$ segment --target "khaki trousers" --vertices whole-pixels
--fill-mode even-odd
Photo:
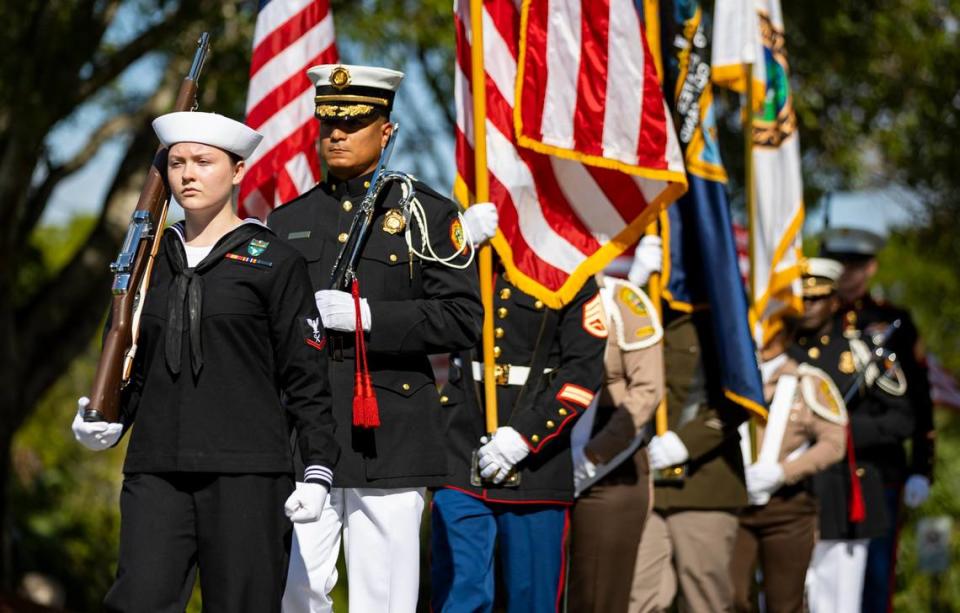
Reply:
[[[740,515],[740,524],[731,571],[731,575],[735,591],[735,607],[738,612],[747,613],[758,610],[751,594],[755,569],[758,559],[762,570],[765,610],[769,613],[804,613],[804,581],[814,548],[817,517],[817,506],[808,494],[801,492],[789,497],[774,496],[766,506],[748,508]]]
[[[694,613],[716,613],[733,610],[733,590],[729,571],[738,527],[737,517],[733,512],[689,510],[663,514],[653,512],[648,519],[638,551],[629,611],[633,613],[667,612],[679,589],[681,593],[679,611]]]

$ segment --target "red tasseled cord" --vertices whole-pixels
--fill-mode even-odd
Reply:
[[[353,401],[353,426],[365,428],[375,428],[380,426],[380,420],[378,406],[367,361],[358,281],[354,277],[351,287],[351,292],[353,296],[356,316],[355,333],[355,391]]]
[[[848,467],[850,475],[850,497],[848,507],[848,518],[851,523],[862,523],[865,518],[865,506],[863,498],[860,479],[857,473],[857,469],[852,436],[851,430],[848,424],[846,429],[847,445],[847,455]]]

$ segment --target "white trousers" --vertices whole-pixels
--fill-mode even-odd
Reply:
[[[333,609],[331,594],[338,577],[336,567],[342,534],[344,541],[346,569],[349,583],[349,610],[358,612],[415,613],[418,599],[419,578],[420,526],[424,505],[425,488],[381,489],[365,488],[361,489],[333,488],[317,522],[295,524],[286,589],[283,599],[282,613],[330,613]]]
[[[822,540],[815,545],[811,563],[806,574],[806,591],[810,613],[860,613],[869,539],[857,540]]]

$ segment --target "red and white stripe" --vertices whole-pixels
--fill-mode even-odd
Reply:
[[[679,144],[673,130],[652,57],[647,49],[641,20],[632,0],[531,0],[528,4],[523,60],[522,91],[517,112],[522,124],[521,136],[580,157],[586,155],[617,163],[620,168],[650,176],[652,170],[667,170],[672,156],[678,171],[682,171]]]
[[[512,0],[486,0],[483,4],[484,61],[486,76],[486,140],[491,199],[497,206],[500,218],[500,233],[493,243],[511,274],[553,307],[570,300],[588,276],[602,269],[615,256],[637,240],[654,213],[682,193],[685,182],[682,159],[669,114],[664,114],[662,93],[653,105],[659,86],[655,79],[643,86],[638,101],[626,102],[627,96],[615,86],[620,80],[603,78],[602,86],[592,81],[593,67],[582,66],[574,86],[561,65],[545,75],[546,83],[527,83],[549,97],[539,123],[557,143],[572,143],[576,147],[586,146],[583,125],[598,125],[588,111],[595,106],[602,113],[622,113],[624,108],[655,107],[661,111],[657,119],[637,115],[627,129],[612,126],[599,130],[590,152],[618,152],[639,166],[654,158],[652,175],[632,174],[543,153],[519,145],[513,119],[520,44],[520,6]],[[473,118],[470,57],[471,35],[469,2],[457,0],[455,11],[457,43],[456,81],[458,198],[465,202],[474,188]],[[644,134],[644,124],[658,121],[663,140],[630,140],[626,133]],[[634,23],[621,13],[637,16],[632,3],[612,0],[599,3],[620,13],[616,19]],[[645,55],[641,26],[638,19],[633,38],[635,55]],[[570,62],[573,46],[567,45],[565,54],[550,62]],[[585,88],[595,92],[600,86],[601,96],[586,103]],[[535,47],[528,38],[528,53],[541,53],[545,47]],[[606,54],[604,76],[615,62]],[[626,78],[623,86],[634,88],[639,81]],[[612,54],[618,63],[625,51],[617,48]],[[593,15],[593,2],[584,3]],[[528,22],[534,21],[532,5]],[[524,81],[534,78],[528,71]],[[550,79],[566,79],[554,84]],[[555,124],[548,118],[557,115]]]
[[[246,124],[264,134],[264,139],[247,162],[247,173],[240,187],[239,205],[241,214],[264,219],[273,208],[296,197],[316,184],[320,177],[320,169],[316,146],[318,126],[314,118],[314,89],[305,72],[314,65],[338,62],[333,20],[328,0],[272,0],[261,6],[255,30],[246,113]]]

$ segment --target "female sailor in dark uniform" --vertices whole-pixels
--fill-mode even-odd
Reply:
[[[238,218],[232,209],[232,194],[245,172],[244,161],[261,141],[261,135],[236,121],[211,113],[185,112],[161,116],[152,124],[160,140],[168,149],[167,177],[172,195],[183,207],[186,218],[163,234],[143,309],[133,376],[124,394],[120,424],[86,423],[78,417],[89,402],[82,397],[73,428],[77,440],[92,450],[110,448],[134,424],[125,462],[121,504],[120,552],[116,579],[104,602],[107,611],[182,612],[187,604],[198,565],[205,611],[280,612],[291,537],[291,521],[314,521],[323,507],[338,455],[327,375],[325,341],[304,259],[257,220]],[[289,425],[297,427],[301,451],[307,465],[306,482],[294,488]]]

